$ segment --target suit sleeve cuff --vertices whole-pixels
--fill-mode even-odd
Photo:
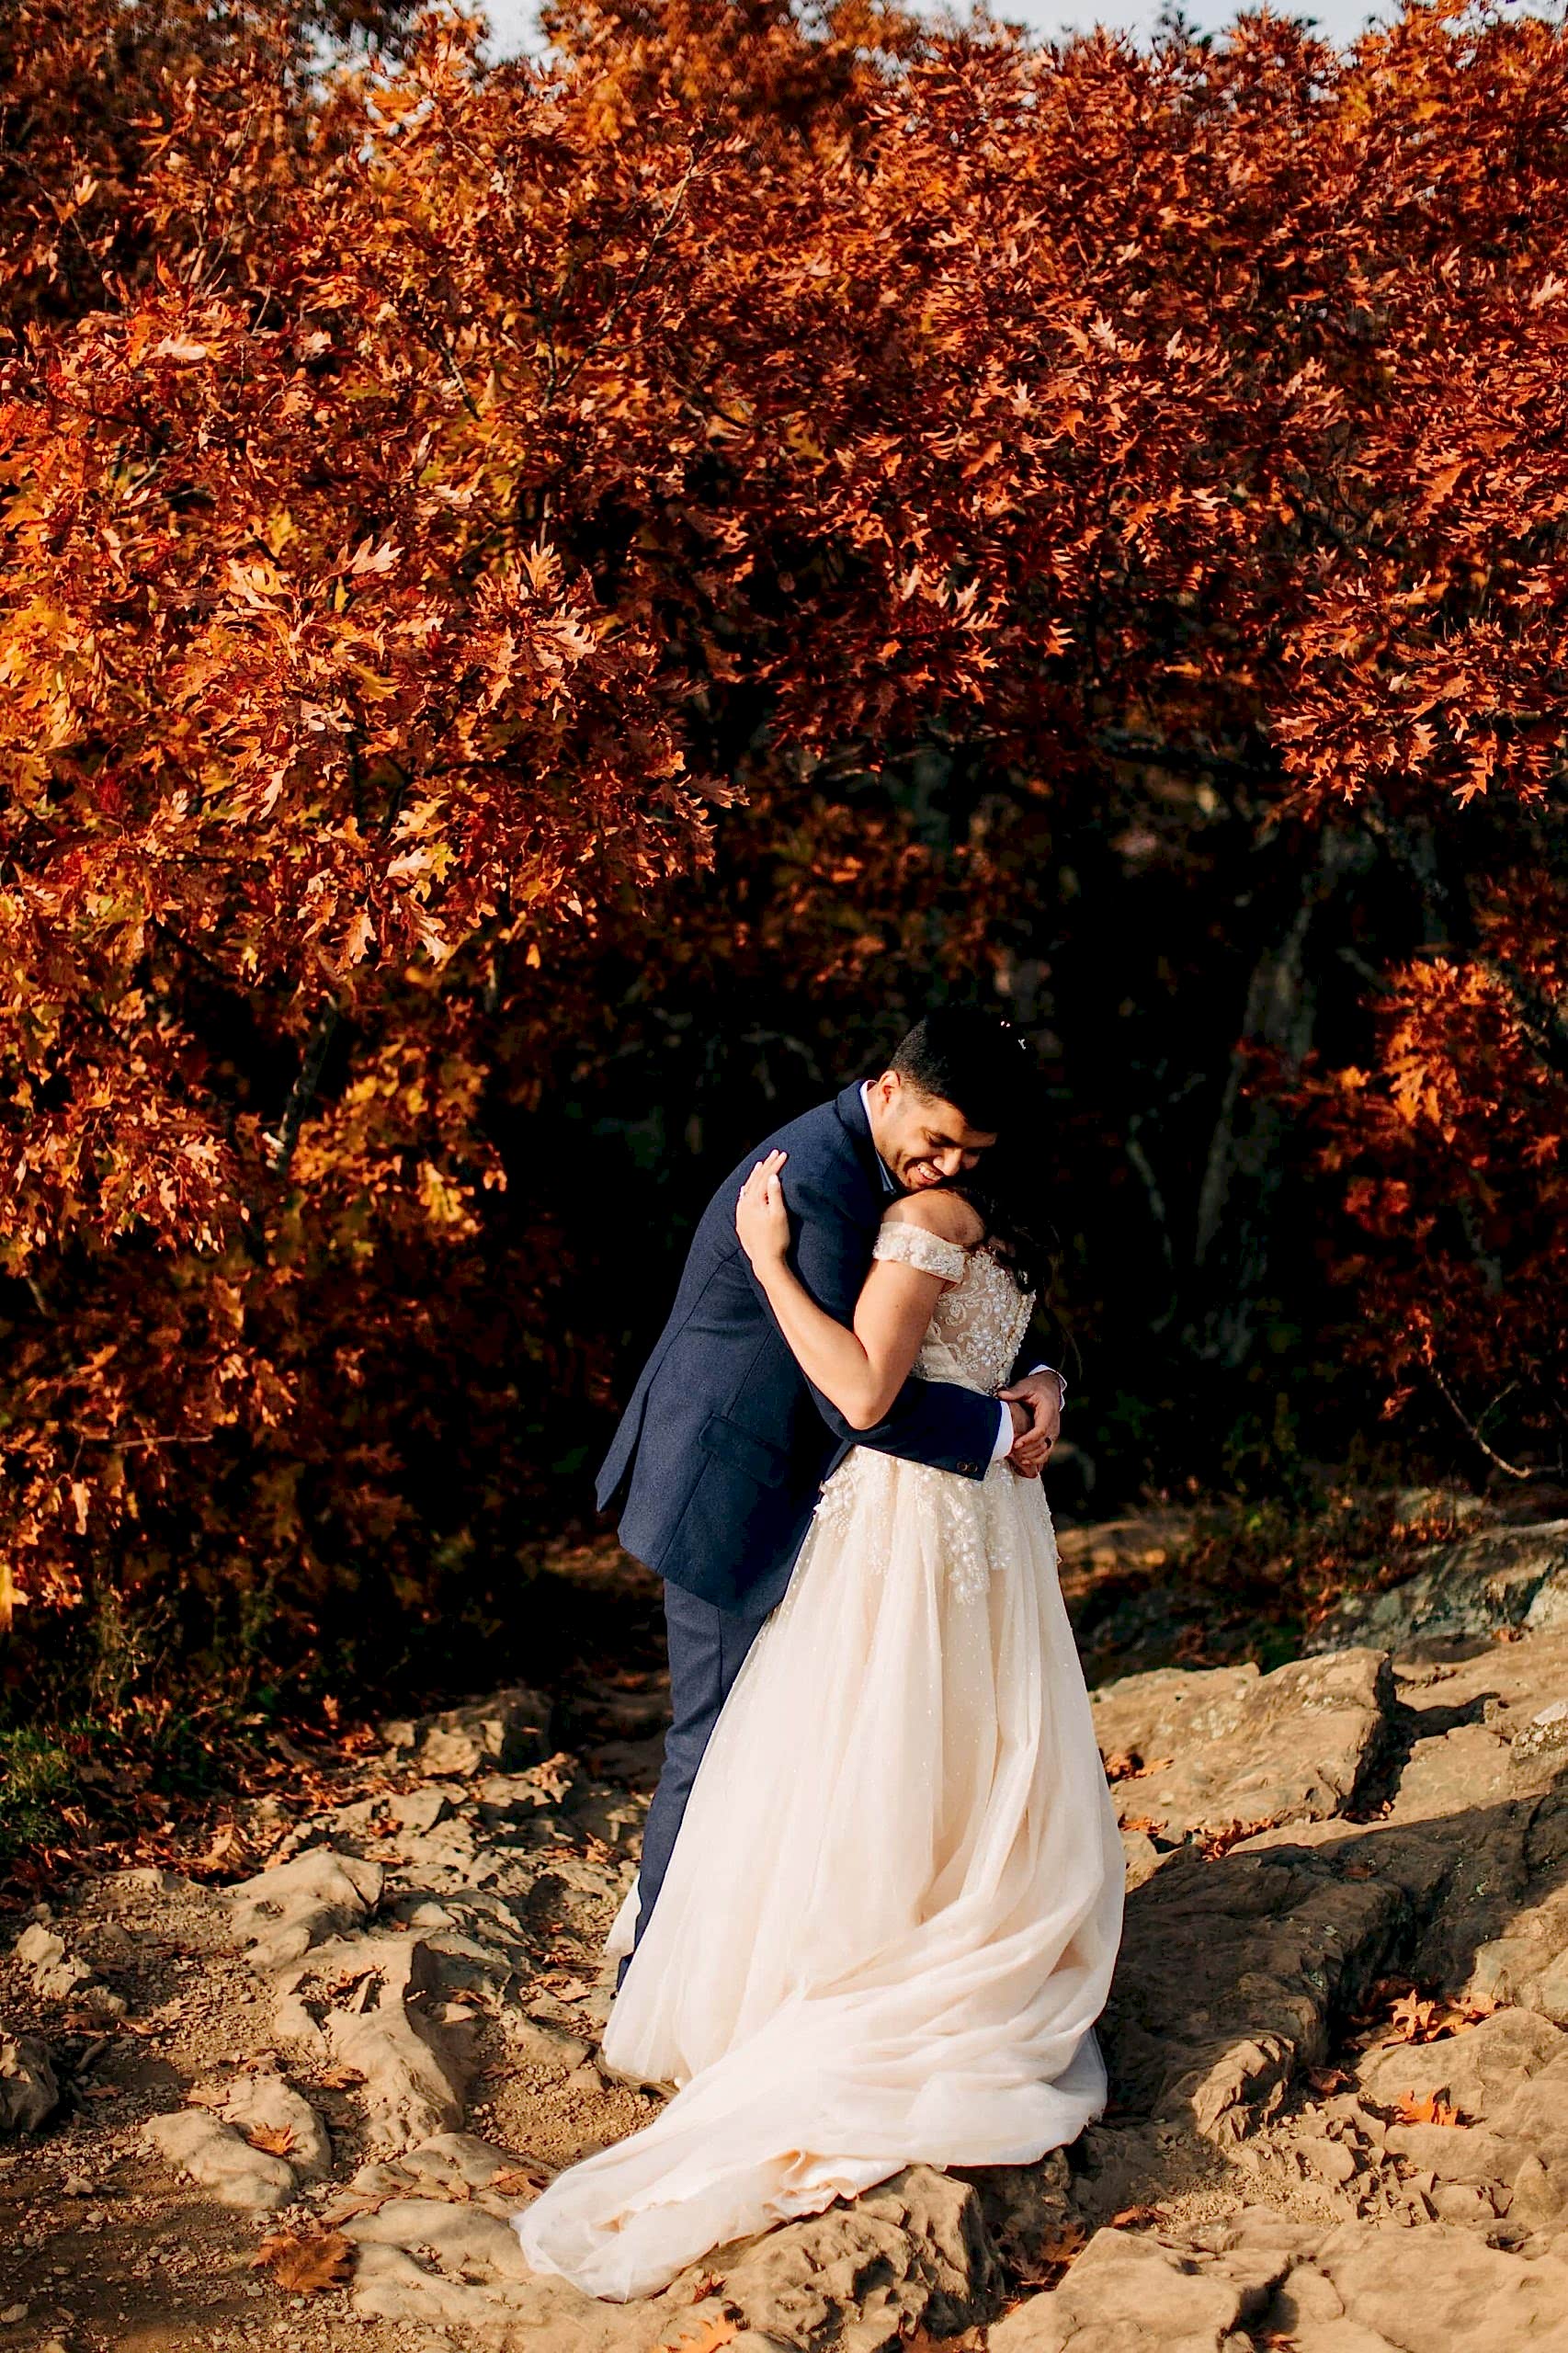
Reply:
[[[1005,1403],[1000,1408],[1000,1419],[998,1432],[992,1449],[990,1461],[994,1463],[1006,1458],[1011,1450],[1014,1439],[1014,1431],[1011,1412]]]

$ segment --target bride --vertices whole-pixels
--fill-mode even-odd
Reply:
[[[1053,1529],[1040,1483],[999,1462],[976,1481],[858,1446],[825,1483],[787,1592],[750,1650],[703,1757],[661,1892],[611,2011],[602,2057],[618,2075],[680,2087],[652,2125],[563,2172],[514,2223],[529,2266],[606,2299],[650,2295],[713,2248],[859,2192],[914,2162],[967,2166],[1029,2162],[1071,2141],[1103,2109],[1107,2083],[1096,2035],[1120,1936],[1124,1861],[1079,1663],[1058,1586]],[[900,1198],[887,1210],[850,1330],[820,1309],[790,1267],[782,1152],[754,1167],[737,1201],[735,1227],[784,1336],[807,1377],[858,1429],[874,1427],[911,1371],[991,1393],[1006,1381],[1033,1310],[1031,1244],[1006,1176]],[[631,1947],[635,1887],[608,1940],[611,1956]]]

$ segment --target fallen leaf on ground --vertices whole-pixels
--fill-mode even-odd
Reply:
[[[1409,2124],[1429,2123],[1443,2126],[1456,2126],[1460,2120],[1458,2109],[1434,2091],[1418,2100],[1413,2089],[1401,2096],[1394,2105],[1400,2121]]]
[[[1109,1752],[1103,1756],[1104,1767],[1108,1779],[1112,1782],[1146,1778],[1168,1768],[1174,1760],[1169,1757],[1145,1762],[1137,1751]]]
[[[492,2177],[484,2188],[500,2195],[510,2195],[539,2192],[553,2178],[548,2169],[518,2163],[506,2168]]]
[[[403,2193],[389,2191],[376,2193],[347,2191],[322,2210],[320,2218],[324,2227],[333,2230],[347,2220],[376,2213],[392,2198]]]
[[[1162,2219],[1159,2208],[1147,2204],[1133,2204],[1114,2213],[1111,2218],[1111,2227],[1141,2227],[1157,2222]]]
[[[574,1760],[566,1752],[558,1752],[555,1756],[532,1768],[522,1777],[548,1799],[560,1801],[569,1794],[574,1776]]]
[[[277,2285],[289,2292],[313,2293],[344,2284],[352,2255],[351,2243],[335,2231],[307,2235],[282,2231],[263,2241],[251,2268],[269,2268]]]
[[[186,1869],[191,1875],[205,1875],[231,1871],[243,1875],[250,1870],[256,1859],[256,1850],[237,1822],[232,1820],[216,1830],[207,1849],[187,1864]]]
[[[1018,2286],[1032,2293],[1053,2289],[1087,2243],[1085,2229],[1075,2218],[1069,2218],[1043,2238],[1027,2276],[1019,2279]]]
[[[731,2343],[740,2333],[739,2324],[722,2313],[695,2325],[695,2333],[666,2340],[668,2353],[718,2353],[718,2349]]]
[[[1198,1841],[1200,1852],[1207,1859],[1219,1859],[1234,1845],[1276,1825],[1274,1817],[1265,1817],[1245,1822],[1234,1820],[1220,1828],[1200,1835]]]
[[[1392,2032],[1389,2039],[1394,2041],[1420,2041],[1429,2039],[1437,2015],[1436,2002],[1419,1997],[1413,1991],[1394,2004],[1392,2018]]]
[[[263,2152],[281,2157],[287,2155],[294,2144],[295,2136],[292,2126],[271,2127],[258,2124],[246,2131],[244,2136],[252,2146]]]
[[[1081,2252],[1086,2242],[1086,2234],[1083,2224],[1075,2220],[1069,2220],[1046,2236],[1040,2249],[1041,2258],[1052,2266],[1068,2264]]]
[[[354,1968],[342,1972],[321,1989],[325,1998],[335,2003],[349,1995],[371,1980],[379,1978],[380,1971],[373,1966],[369,1968]]]

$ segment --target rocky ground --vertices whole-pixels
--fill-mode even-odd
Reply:
[[[973,2353],[1385,2353],[1568,2348],[1568,1522],[1472,1530],[1412,1563],[1406,1581],[1346,1604],[1285,1666],[1161,1667],[1101,1685],[1094,1701],[1129,1859],[1127,1933],[1104,2038],[1113,2104],[1076,2147],[1035,2167],[949,2176],[917,2165],[856,2202],[715,2254],[653,2302],[613,2308],[528,2275],[506,2220],[557,2167],[653,2114],[659,2093],[606,2079],[593,2055],[608,1999],[597,1949],[632,1870],[659,1722],[657,1692],[602,1688],[591,1755],[559,1748],[549,1703],[527,1690],[385,1732],[384,1748],[344,1767],[325,1802],[264,1799],[235,1825],[225,1881],[152,1868],[85,1879],[13,1923],[0,1984],[0,2353],[159,2353],[274,2344],[415,2353],[459,2346],[526,2353],[766,2353],[962,2347]]]

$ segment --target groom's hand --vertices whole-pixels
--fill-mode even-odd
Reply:
[[[1030,1375],[999,1393],[1013,1410],[1017,1436],[1006,1461],[1019,1476],[1039,1476],[1061,1429],[1062,1386],[1053,1371],[1046,1371]]]

